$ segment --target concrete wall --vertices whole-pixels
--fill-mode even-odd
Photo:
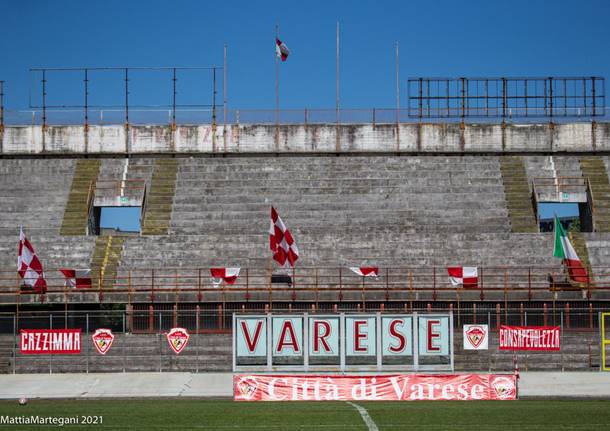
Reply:
[[[375,125],[371,124],[351,125],[286,125],[277,127],[272,125],[234,125],[213,127],[209,125],[189,126],[178,126],[175,131],[168,126],[90,126],[87,131],[81,126],[50,126],[43,130],[41,126],[7,126],[1,136],[0,155],[67,154],[112,154],[193,153],[264,153],[285,152],[289,153],[378,152],[432,153],[436,152],[457,153],[482,152],[575,152],[610,151],[610,123],[532,124],[517,125],[483,124],[410,124],[391,124]]]

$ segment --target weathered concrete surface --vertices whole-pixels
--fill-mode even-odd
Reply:
[[[610,123],[526,124],[511,124],[504,127],[499,124],[407,124],[374,124],[347,125],[322,124],[314,125],[235,125],[213,127],[209,125],[179,126],[174,130],[168,126],[124,126],[120,125],[90,126],[87,130],[81,126],[50,126],[43,130],[41,126],[11,126],[5,128],[0,153],[4,155],[61,154],[134,154],[179,153],[329,153],[385,152],[406,153],[539,152],[593,152],[610,150]]]
[[[56,374],[44,375],[38,374],[6,375],[0,376],[0,399],[12,399],[24,396],[31,398],[92,398],[115,397],[170,397],[185,396],[208,397],[225,397],[232,396],[232,373],[172,373],[109,373],[71,374]]]
[[[522,397],[573,397],[582,398],[587,397],[606,398],[610,398],[610,373],[590,372],[527,372],[521,374],[521,378],[519,382],[519,395]]]
[[[106,373],[92,374],[64,374],[48,375],[40,374],[18,375],[0,375],[0,399],[14,399],[24,396],[31,398],[88,398],[123,397],[232,397],[232,373]],[[610,373],[584,372],[523,372],[519,384],[519,397],[545,397],[610,398]]]

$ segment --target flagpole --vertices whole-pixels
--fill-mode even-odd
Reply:
[[[399,44],[397,40],[395,43],[395,51],[396,73],[396,122],[399,123],[400,119],[400,98],[399,75]]]
[[[227,115],[227,105],[228,101],[227,92],[227,45],[225,42],[224,46],[224,50],[223,73],[223,112],[223,121],[226,131]]]
[[[276,77],[275,89],[276,97],[276,125],[280,124],[279,123],[279,61],[277,53],[275,55]],[[276,23],[276,42],[275,40],[276,46],[276,50],[277,48],[277,41],[279,37],[279,24]]]
[[[339,38],[339,22],[337,19],[336,28],[336,116],[337,124],[339,121],[340,93],[339,90],[339,73],[340,69],[339,60],[340,45],[339,44],[340,39]]]

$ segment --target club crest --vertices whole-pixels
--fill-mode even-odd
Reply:
[[[182,328],[172,328],[167,334],[167,339],[170,347],[176,354],[180,354],[183,349],[185,348],[188,343],[190,336],[186,329]]]
[[[516,390],[515,385],[512,379],[505,377],[501,376],[494,379],[491,384],[493,388],[498,399],[512,399],[516,397]]]
[[[110,329],[101,328],[96,330],[92,336],[93,343],[95,347],[99,354],[104,355],[108,352],[114,340],[114,335]]]
[[[258,387],[258,383],[255,378],[251,377],[252,376],[248,376],[240,379],[237,386],[242,396],[247,400],[252,400],[256,393]]]
[[[472,326],[466,333],[468,339],[474,348],[478,348],[484,340],[486,333],[481,327],[477,326]]]

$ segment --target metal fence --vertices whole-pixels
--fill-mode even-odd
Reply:
[[[206,334],[229,334],[232,330],[232,313],[298,313],[323,314],[347,312],[352,313],[364,312],[401,313],[419,312],[424,313],[452,312],[454,320],[454,326],[459,329],[465,324],[487,324],[495,331],[502,325],[529,326],[561,326],[564,330],[587,331],[596,331],[599,327],[598,313],[610,311],[608,305],[591,305],[584,307],[576,307],[565,304],[556,307],[546,304],[535,306],[492,304],[471,304],[461,307],[451,303],[424,304],[419,302],[413,306],[388,306],[384,304],[364,310],[358,304],[349,303],[345,304],[328,304],[322,307],[316,307],[306,304],[286,305],[270,307],[266,304],[250,304],[239,307],[231,307],[220,305],[214,307],[186,304],[179,306],[175,304],[135,305],[121,310],[73,311],[27,311],[0,313],[0,334],[18,334],[21,329],[64,329],[79,328],[87,334],[98,328],[107,328],[118,333],[147,334],[164,333],[174,327],[182,327],[193,333]]]
[[[260,313],[260,309],[244,309],[234,310],[220,308],[213,310],[195,307],[188,309],[137,309],[108,311],[30,312],[0,314],[0,372],[17,373],[168,371],[230,371],[232,317],[233,311]],[[562,328],[562,343],[566,348],[559,352],[520,352],[517,357],[522,369],[600,369],[600,357],[599,308],[560,309],[534,308],[507,309],[490,307],[472,307],[459,310],[452,308],[455,330],[454,340],[456,351],[461,351],[461,329],[464,324],[489,324],[491,338],[497,342],[499,325],[556,325]],[[81,354],[67,355],[24,355],[20,353],[19,332],[23,329],[80,329],[83,333]],[[477,352],[479,360],[471,364],[471,357],[456,357],[456,364],[460,369],[495,370],[511,371],[515,358],[512,352],[499,351],[493,346],[489,351]],[[173,327],[184,327],[190,334],[189,346],[179,355],[173,354],[164,335]],[[105,356],[96,353],[91,336],[99,328],[111,329],[115,338],[111,348]],[[448,311],[440,307],[432,308],[424,306],[412,309],[393,310],[385,309],[380,312],[426,313]],[[354,313],[359,310],[344,307],[333,311]],[[310,313],[320,312],[328,316],[329,310],[315,310],[304,308]],[[284,312],[303,312],[293,307]]]
[[[583,115],[594,117],[605,115],[605,79],[601,77],[573,77],[476,77],[442,78],[422,77],[410,78],[407,84],[409,116],[416,118],[453,118],[482,117],[502,119],[513,117],[525,118],[530,117],[547,118],[553,120],[558,117],[571,117]]]
[[[557,123],[572,123],[610,120],[610,108],[599,107],[595,116],[583,109],[572,108],[564,115],[551,118],[543,115],[522,116],[518,109],[508,108],[505,117],[478,115],[472,115],[468,117],[451,116],[447,117],[438,116],[422,117],[413,116],[410,109],[380,108],[346,109],[283,109],[278,111],[271,109],[228,109],[225,116],[222,110],[215,111],[211,109],[177,109],[174,113],[173,109],[149,109],[135,108],[129,110],[129,124],[134,125],[241,125],[302,125],[369,124],[376,125],[426,122],[427,123],[487,123],[494,124],[502,122],[523,124],[550,121]],[[125,125],[125,109],[90,109],[86,119],[83,110],[65,109],[48,109],[44,116],[40,109],[28,110],[4,110],[4,126],[44,125],[48,126],[91,125]]]

